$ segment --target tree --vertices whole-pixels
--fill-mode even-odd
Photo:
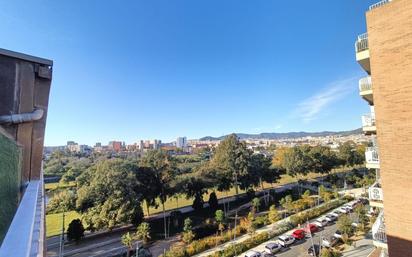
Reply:
[[[330,147],[324,146],[315,146],[310,148],[309,155],[312,160],[312,170],[315,172],[323,174],[328,173],[335,167],[339,164],[338,159],[335,153],[335,152],[332,151]]]
[[[281,199],[280,202],[281,206],[288,212],[291,212],[293,208],[293,200],[291,195],[287,195],[287,196]]]
[[[302,202],[304,203],[305,207],[312,207],[314,204],[314,200],[312,196],[311,198],[311,192],[308,190],[306,190],[302,196]]]
[[[151,238],[150,233],[150,225],[146,222],[142,222],[137,228],[136,235],[139,240],[143,240],[143,243],[146,244],[147,244],[148,240]]]
[[[131,251],[133,247],[133,243],[134,239],[130,232],[127,232],[121,236],[121,241],[123,245],[127,248],[127,257],[131,256],[130,255],[130,251]]]
[[[160,150],[153,150],[145,154],[140,161],[140,166],[148,168],[153,174],[157,183],[158,187],[154,188],[157,192],[156,193],[158,196],[162,205],[163,216],[164,226],[164,235],[167,239],[167,228],[165,210],[165,203],[169,194],[171,194],[171,190],[170,183],[174,178],[176,174],[175,160],[164,151]]]
[[[361,149],[357,150],[356,148],[356,144],[352,141],[347,141],[339,146],[338,150],[338,155],[341,165],[348,166],[353,166],[355,165],[364,163],[364,153],[362,156],[362,151]]]
[[[253,198],[252,203],[252,205],[255,211],[258,212],[259,212],[259,208],[261,204],[260,199],[258,197],[254,197],[256,198]]]
[[[77,244],[84,236],[84,232],[85,230],[80,219],[75,219],[70,222],[70,223],[67,230],[67,236],[69,240],[70,241],[74,240]]]
[[[224,139],[220,143],[216,149],[212,159],[211,160],[211,167],[215,172],[218,176],[215,177],[219,180],[219,184],[218,189],[229,190],[231,186],[235,187],[236,197],[238,196],[239,184],[241,176],[247,176],[249,171],[249,164],[251,156],[251,151],[247,149],[245,142],[240,142],[239,138],[235,134],[231,134]]]
[[[214,191],[209,195],[209,199],[208,201],[210,210],[214,213],[217,210],[218,206],[218,200],[215,192]]]
[[[352,223],[353,223],[351,219],[348,215],[344,214],[338,218],[337,225],[338,231],[339,229],[342,233],[343,234],[347,234],[348,236],[352,235],[353,231]]]
[[[313,162],[309,154],[310,146],[306,145],[300,146],[295,146],[285,151],[282,166],[286,171],[290,175],[294,177],[300,175],[305,175],[311,170],[313,166]]]
[[[83,217],[89,227],[96,229],[106,228],[111,229],[115,226],[120,224],[131,223],[136,224],[140,223],[142,217],[141,200],[141,196],[138,184],[129,163],[119,159],[112,159],[98,162],[95,166],[82,173],[79,177],[80,183],[77,183],[77,192],[76,209],[83,214]]]
[[[195,196],[195,198],[192,205],[192,208],[197,212],[203,209],[204,203],[203,199],[203,195],[201,193],[197,193]]]
[[[247,217],[248,223],[248,228],[247,230],[249,234],[253,235],[255,233],[256,229],[256,225],[254,221],[255,221],[255,214],[253,210],[250,212],[249,212]]]
[[[223,211],[221,210],[217,210],[215,213],[215,219],[218,224],[219,230],[221,233],[222,234],[224,229],[225,217],[225,215]]]
[[[195,235],[193,232],[192,227],[192,220],[190,218],[186,218],[184,221],[183,234],[183,241],[186,243],[190,243],[194,239]]]
[[[279,219],[280,221],[280,215],[275,206],[276,205],[271,205],[269,210],[268,217],[268,218],[271,223],[274,223],[278,221]]]
[[[55,213],[66,212],[70,211],[75,210],[76,194],[71,190],[65,190],[57,193],[53,195],[53,196],[49,201],[47,205],[47,212],[50,213]]]

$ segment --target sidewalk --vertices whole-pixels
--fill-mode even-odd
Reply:
[[[355,245],[352,245],[346,250],[342,253],[342,257],[365,257],[369,256],[372,251],[375,250],[372,239],[366,238],[356,241]]]

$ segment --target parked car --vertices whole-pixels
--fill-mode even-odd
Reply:
[[[251,250],[252,251],[248,251],[244,256],[245,257],[262,257],[262,254],[259,252]]]
[[[262,251],[261,254],[262,257],[275,257],[275,255],[274,254],[270,252],[265,250],[266,251]]]
[[[327,247],[327,248],[332,247],[338,243],[339,239],[333,236],[332,236],[328,238],[322,238],[322,246]]]
[[[337,218],[343,214],[338,210],[334,210],[334,211],[329,214],[332,215],[336,217]]]
[[[279,243],[273,242],[271,242],[267,244],[266,243],[265,248],[268,250],[272,253],[274,253],[279,252],[282,248],[282,247]]]
[[[327,214],[325,217],[325,219],[329,222],[333,222],[337,220],[337,217],[336,216],[331,214]]]
[[[314,223],[316,226],[321,228],[327,225],[328,223],[328,222],[325,218],[321,217],[323,218],[318,218]]]
[[[302,229],[299,229],[295,230],[292,234],[292,235],[296,240],[300,240],[305,238],[305,231]]]
[[[343,207],[338,210],[338,211],[344,214],[348,214],[350,211]]]
[[[287,247],[295,242],[295,238],[293,236],[287,235],[283,235],[278,238],[278,240],[279,244],[284,247]]]
[[[314,233],[318,231],[318,228],[315,224],[311,223],[307,225],[305,229],[305,232],[307,233],[311,232],[309,233]]]
[[[342,239],[340,238],[342,238],[342,234],[344,234],[339,230],[337,230],[334,234],[333,236],[336,238]]]
[[[318,256],[320,251],[320,246],[318,245],[313,245],[312,247],[311,245],[307,251],[307,253],[311,256]]]

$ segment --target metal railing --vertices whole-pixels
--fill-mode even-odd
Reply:
[[[371,10],[382,6],[392,1],[393,0],[383,0],[381,1],[380,1],[370,6],[369,5],[369,10]]]
[[[372,90],[372,84],[371,77],[369,76],[362,78],[359,80],[359,89],[361,92],[364,91]]]
[[[8,257],[12,256],[21,257],[36,257],[44,256],[45,225],[44,221],[45,217],[45,203],[43,179],[42,178],[38,180],[33,180],[29,182],[23,195],[23,197],[15,214],[12,222],[8,230],[0,249],[0,257]]]
[[[356,41],[355,44],[355,48],[357,53],[361,52],[362,51],[367,50],[369,48],[368,43],[368,35],[369,34],[365,33],[358,36]]]
[[[387,243],[387,238],[385,230],[384,215],[383,211],[381,211],[378,216],[375,222],[372,227],[372,236],[374,240],[384,243]]]
[[[375,201],[383,201],[383,191],[379,183],[380,182],[376,182],[370,187],[369,187],[368,191],[369,199]]]
[[[378,148],[376,147],[367,147],[365,151],[365,159],[367,163],[374,164],[379,164],[379,159]]]
[[[367,114],[362,116],[362,126],[365,127],[375,126],[375,117],[374,113],[370,113],[372,114]]]

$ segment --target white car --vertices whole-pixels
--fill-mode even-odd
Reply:
[[[342,238],[342,232],[338,230],[334,233],[333,237],[334,236],[336,238],[340,238],[338,239]]]
[[[342,213],[347,214],[350,212],[349,210],[343,207],[338,210],[338,211]]]
[[[261,257],[261,253],[256,251],[250,250],[252,251],[248,251],[244,256],[245,257]]]
[[[295,238],[289,235],[283,235],[278,238],[278,242],[281,246],[286,247],[287,247],[295,242]]]
[[[318,218],[314,223],[315,225],[321,228],[327,225],[328,224],[328,220],[326,220],[323,216],[322,218]]]
[[[329,248],[332,247],[337,244],[339,240],[337,240],[339,239],[333,236],[332,236],[328,238],[322,238],[322,246]]]
[[[336,221],[337,217],[335,215],[331,214],[327,214],[325,217],[325,218],[327,221],[332,223],[332,222]]]
[[[341,216],[342,214],[339,210],[335,210],[332,212],[328,214],[335,216],[337,218]]]
[[[279,243],[275,242],[269,242],[269,243],[265,245],[265,248],[271,252],[271,253],[275,253],[280,251],[282,248],[282,247]]]

